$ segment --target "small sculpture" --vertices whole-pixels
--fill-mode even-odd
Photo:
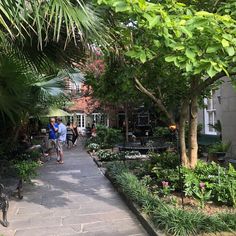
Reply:
[[[21,199],[23,198],[22,193],[23,183],[22,179],[20,179],[17,185],[17,189],[16,187],[17,192],[13,191],[9,189],[6,189],[3,184],[0,184],[0,211],[1,209],[3,214],[3,218],[2,222],[0,219],[0,224],[1,224],[6,227],[8,227],[9,223],[7,220],[7,214],[9,207],[9,199],[11,196],[15,196],[17,195],[19,199]]]
[[[2,210],[3,216],[3,220],[1,221],[0,222],[3,226],[7,227],[9,224],[9,222],[7,220],[7,213],[9,206],[9,200],[8,196],[5,192],[5,189],[3,185],[1,183],[0,185],[0,210]]]

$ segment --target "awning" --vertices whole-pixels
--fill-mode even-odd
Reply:
[[[44,117],[61,117],[69,116],[73,115],[61,109],[55,108],[50,108],[48,114],[46,115],[41,115]]]

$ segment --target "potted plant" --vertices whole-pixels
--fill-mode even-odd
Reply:
[[[231,145],[231,143],[230,142],[226,143],[221,142],[217,143],[216,143],[211,146],[208,151],[209,155],[211,161],[220,162],[224,162],[225,160],[225,156]]]

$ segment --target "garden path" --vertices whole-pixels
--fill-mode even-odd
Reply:
[[[135,236],[147,235],[138,221],[123,202],[118,194],[107,179],[103,175],[86,152],[81,146],[65,152],[65,164],[57,164],[55,158],[53,158],[40,168],[38,177],[33,181],[35,185],[24,185],[24,196],[23,200],[11,200],[8,218],[10,225],[7,229],[0,225],[0,235],[9,236],[49,236],[53,235],[82,236],[122,236]]]

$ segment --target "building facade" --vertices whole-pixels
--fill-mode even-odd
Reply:
[[[226,143],[231,141],[231,147],[228,154],[232,157],[236,159],[236,89],[232,85],[231,81],[227,78],[222,79],[223,82],[219,89],[212,93],[211,99],[204,99],[204,105],[205,105],[204,109],[200,110],[198,118],[199,123],[203,124],[203,133],[211,135],[219,135],[218,131],[211,126],[214,125],[219,121],[220,121],[222,129],[221,134],[222,132],[222,141]]]

